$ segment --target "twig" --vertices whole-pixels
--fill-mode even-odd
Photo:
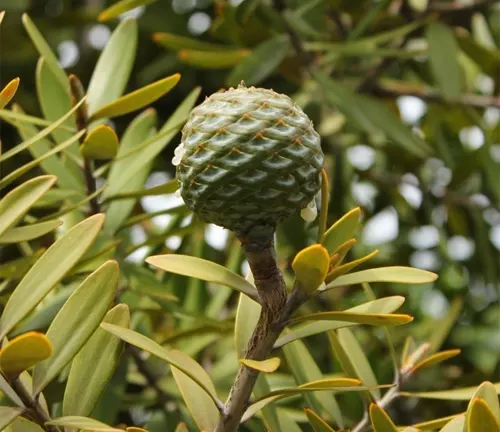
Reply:
[[[466,3],[458,1],[446,2],[430,2],[428,9],[429,12],[452,13],[467,12],[469,13],[476,10],[487,6],[492,5],[498,2],[498,0],[476,0],[470,3]]]
[[[55,426],[51,425],[47,425],[46,422],[52,421],[49,415],[40,404],[38,400],[32,397],[26,388],[19,379],[20,378],[16,378],[10,381],[10,385],[19,397],[28,410],[28,411],[31,416],[31,418],[45,430],[49,432],[59,432],[59,429]]]

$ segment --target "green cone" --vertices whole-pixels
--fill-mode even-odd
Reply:
[[[320,189],[320,173],[324,157],[320,144],[320,138],[307,115],[288,96],[269,90],[241,85],[237,88],[213,94],[192,111],[182,133],[182,142],[176,150],[173,162],[177,167],[177,178],[180,184],[180,194],[189,208],[207,222],[216,224],[233,231],[241,237],[266,238],[273,234],[279,221],[307,207]]]

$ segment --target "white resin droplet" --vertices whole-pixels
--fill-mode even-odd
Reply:
[[[317,210],[315,199],[313,199],[308,205],[308,206],[301,210],[301,217],[305,220],[309,222],[311,222],[315,220],[317,216],[318,211]]]
[[[180,162],[186,151],[185,147],[184,147],[183,143],[182,143],[178,145],[174,151],[174,156],[172,160],[172,164],[175,166],[179,165]]]
[[[181,157],[177,156],[174,156],[172,159],[172,164],[175,166],[179,165],[181,161]]]

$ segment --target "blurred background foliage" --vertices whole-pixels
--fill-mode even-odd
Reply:
[[[376,248],[381,251],[369,266],[408,265],[438,272],[439,278],[434,284],[422,286],[374,285],[377,296],[399,294],[406,296],[404,311],[415,316],[413,324],[391,330],[399,348],[408,332],[419,342],[430,341],[434,348],[462,348],[462,354],[438,369],[427,369],[405,387],[413,391],[475,385],[483,380],[500,381],[500,5],[496,1],[376,0],[304,0],[276,1],[158,0],[125,13],[137,18],[140,30],[137,56],[126,93],[178,71],[183,76],[176,87],[153,105],[162,124],[191,90],[200,85],[203,97],[245,79],[247,83],[270,88],[290,95],[311,116],[321,137],[331,184],[330,223],[357,205],[363,209],[363,229],[352,253],[353,260]],[[0,0],[0,8],[8,11],[1,28],[0,50],[0,88],[19,75],[22,81],[15,100],[28,114],[40,116],[34,76],[38,56],[21,23],[21,14],[27,11],[54,50],[66,71],[76,75],[87,85],[97,59],[120,18],[99,23],[98,15],[114,2],[101,0]],[[135,214],[158,212],[158,216],[121,233],[128,241],[120,256],[128,263],[142,263],[144,257],[158,251],[179,251],[213,260],[240,271],[246,270],[236,239],[220,228],[183,221],[185,214],[168,214],[165,210],[181,204],[171,195],[141,198]],[[390,411],[396,421],[408,423],[460,411],[456,402],[401,399]],[[305,226],[298,216],[283,223],[278,232],[278,252],[284,268],[299,250],[314,240],[314,227]],[[184,312],[202,314],[213,287],[170,274],[164,281],[181,300]],[[381,330],[359,329],[357,333],[380,382],[392,381],[392,368]],[[230,344],[230,328],[223,324],[216,335],[193,336],[180,342],[193,354],[200,354],[202,364],[224,356],[209,349],[213,340],[220,338]],[[171,160],[175,145],[170,145],[154,162],[146,187],[162,184],[175,175]],[[344,289],[323,297],[317,308],[338,309],[358,304],[363,294],[354,289]],[[323,334],[308,339],[308,347],[323,371],[338,371]],[[144,383],[131,381],[127,415],[141,419],[152,395],[135,391]],[[179,324],[158,317],[161,312],[153,307],[146,321],[135,315],[147,334],[159,322],[166,338],[175,333]],[[0,135],[4,152],[20,141],[15,128],[2,121]],[[210,373],[229,385],[236,369],[214,362]],[[4,175],[30,159],[21,153],[3,164]],[[135,113],[112,120],[119,137]],[[235,301],[228,297],[228,304],[218,312],[218,318],[232,316]],[[14,247],[0,249],[0,260],[12,259],[20,253]],[[320,65],[323,75],[310,77],[309,64]],[[360,410],[359,399],[349,396],[354,416]],[[95,416],[111,422],[112,409]],[[193,320],[183,317],[181,327],[190,328]],[[123,265],[123,273],[138,271]],[[172,35],[188,37],[190,41],[175,39]]]

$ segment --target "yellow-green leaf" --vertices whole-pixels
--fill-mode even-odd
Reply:
[[[174,193],[178,188],[178,182],[175,178],[161,185],[146,189],[134,190],[129,191],[121,193],[111,196],[105,200],[106,202],[147,196],[155,196]]]
[[[347,273],[357,266],[369,260],[378,254],[379,250],[376,250],[363,257],[358,259],[339,266],[335,268],[327,275],[325,279],[325,283],[329,283],[338,277],[343,275]]]
[[[330,260],[328,252],[321,244],[314,244],[300,251],[295,257],[292,263],[292,267],[295,274],[296,280],[301,288],[308,293],[313,293],[323,282],[328,270]]]
[[[270,373],[275,372],[278,368],[280,364],[280,358],[276,357],[273,357],[268,359],[260,361],[248,359],[240,359],[239,362],[249,368],[255,370],[266,373]]]
[[[460,354],[461,350],[459,349],[451,349],[453,350],[448,350],[436,353],[431,355],[419,362],[412,368],[411,373],[415,373],[417,370],[437,364],[447,360]]]
[[[8,407],[0,406],[0,430],[2,431],[26,410],[22,408]],[[1,13],[0,15],[0,23],[1,21]]]
[[[261,305],[242,293],[240,293],[237,307],[234,332],[236,353],[237,353],[238,358],[243,358],[246,352],[246,349],[251,336],[257,324],[261,310]],[[253,282],[253,277],[250,271],[246,279],[250,282]]]
[[[138,34],[137,23],[134,19],[125,19],[116,28],[101,54],[92,74],[87,91],[88,103],[88,110],[90,117],[100,108],[114,101],[120,97],[125,89],[127,83],[132,69],[136,53],[137,41]]]
[[[414,425],[412,426],[420,430],[433,430],[438,429],[443,427],[452,420],[453,420],[458,416],[461,414],[455,414],[453,415],[452,415],[423,422]],[[462,432],[462,430],[459,431]]]
[[[122,0],[117,2],[103,11],[98,15],[98,21],[104,22],[118,17],[122,14],[128,11],[136,8],[141,6],[145,6],[155,2],[157,0]]]
[[[465,415],[461,415],[457,416],[449,422],[442,428],[440,432],[464,432],[464,428],[466,424],[466,422]]]
[[[181,49],[178,54],[178,58],[183,62],[191,66],[207,69],[224,69],[232,67],[238,64],[249,55],[249,51],[245,49],[213,51],[203,51],[187,49]]]
[[[448,400],[467,401],[471,399],[474,395],[478,388],[477,385],[473,387],[469,387],[451,390],[446,390],[426,392],[401,392],[400,394],[403,396],[429,399]],[[500,395],[500,382],[492,384],[497,395]]]
[[[334,429],[329,426],[318,414],[313,411],[309,409],[304,409],[305,413],[309,422],[315,432],[335,432]]]
[[[189,432],[189,431],[185,423],[179,423],[176,428],[175,431],[176,432]]]
[[[46,175],[28,180],[4,196],[0,201],[0,236],[2,235],[26,214],[32,205],[52,187],[56,180],[56,176]]]
[[[99,326],[107,312],[113,300],[119,281],[119,268],[116,261],[108,261],[87,277],[70,296],[52,322],[47,332],[47,336],[52,343],[54,348],[52,356],[35,367],[33,375],[33,391],[35,395],[41,392],[45,387],[75,356],[82,348]]]
[[[65,417],[60,417],[47,422],[45,423],[48,425],[52,425],[65,427],[97,432],[123,432],[123,429],[114,428],[106,424],[96,420],[90,418],[79,416],[63,416]]]
[[[0,390],[3,394],[5,397],[9,399],[19,407],[24,408],[24,404],[23,403],[17,394],[12,388],[4,376],[0,373]]]
[[[351,322],[359,324],[378,326],[386,326],[403,325],[412,321],[413,317],[403,314],[370,314],[356,313],[344,311],[333,311],[331,312],[322,312],[304,315],[298,317],[291,320],[290,323],[295,323],[305,321],[323,321],[321,320]]]
[[[52,220],[47,222],[35,223],[35,224],[18,227],[10,228],[0,236],[0,244],[18,243],[35,239],[40,237],[54,230],[58,227],[62,225],[63,222],[59,220]]]
[[[102,226],[104,219],[103,214],[97,214],[77,224],[58,240],[40,257],[23,278],[10,297],[0,319],[0,339],[3,339],[14,326],[30,312],[71,269],[83,255],[94,241]]]
[[[256,288],[242,277],[220,265],[203,259],[186,255],[179,255],[171,254],[169,255],[158,255],[147,258],[146,262],[162,270],[207,281],[217,283],[229,287],[245,294],[257,302],[258,296]]]
[[[398,432],[397,428],[383,408],[380,407],[376,404],[372,403],[369,410],[371,423],[374,430],[374,432]]]
[[[324,237],[323,244],[330,255],[334,253],[337,248],[344,243],[355,236],[361,215],[361,211],[359,207],[350,211],[330,227],[326,232]]]
[[[121,97],[115,101],[100,108],[93,114],[91,120],[102,118],[115,117],[123,115],[144,107],[154,102],[171,90],[179,82],[181,75],[177,73],[148,85],[126,95]]]
[[[497,395],[497,392],[494,385],[490,381],[485,381],[479,386],[473,396],[473,398],[482,398],[494,414],[496,418],[500,420],[500,406],[499,399]]]
[[[383,267],[356,272],[341,276],[326,286],[325,290],[331,289],[337,287],[364,283],[381,282],[386,282],[412,284],[425,284],[434,282],[438,276],[434,273],[428,271],[415,268],[399,266],[395,266],[393,267]]]
[[[28,369],[50,357],[52,353],[52,343],[44,334],[36,332],[28,332],[13,339],[6,344],[0,351],[0,370],[8,377],[15,377],[25,370]]]
[[[126,430],[126,432],[148,432],[147,430],[142,428],[136,427],[127,427]]]
[[[231,49],[231,47],[223,45],[206,42],[191,38],[170,33],[162,32],[153,34],[153,40],[160,45],[169,49],[176,51],[183,49],[187,49],[199,51],[223,51],[227,49]]]
[[[62,414],[66,416],[73,415],[85,416],[90,415],[107,385],[118,364],[123,346],[122,340],[99,327],[75,357],[72,363],[64,394]],[[109,311],[102,321],[124,327],[129,327],[130,316],[129,307],[125,304],[119,304]]]
[[[3,10],[4,11],[0,11],[0,24],[1,24],[5,15],[5,11]]]
[[[20,80],[19,78],[16,78],[12,80],[1,90],[0,95],[0,110],[2,109],[11,101],[15,94],[17,90]]]
[[[468,432],[481,432],[485,431],[492,432],[500,432],[500,420],[496,418],[494,414],[483,399],[479,398],[474,398],[466,415]]]
[[[23,417],[18,417],[7,427],[5,432],[44,432],[44,428],[37,424]]]
[[[115,131],[110,126],[104,125],[98,125],[96,128],[89,132],[80,148],[80,151],[83,156],[90,159],[96,159],[100,160],[111,159],[116,156],[118,149],[118,138]]]

